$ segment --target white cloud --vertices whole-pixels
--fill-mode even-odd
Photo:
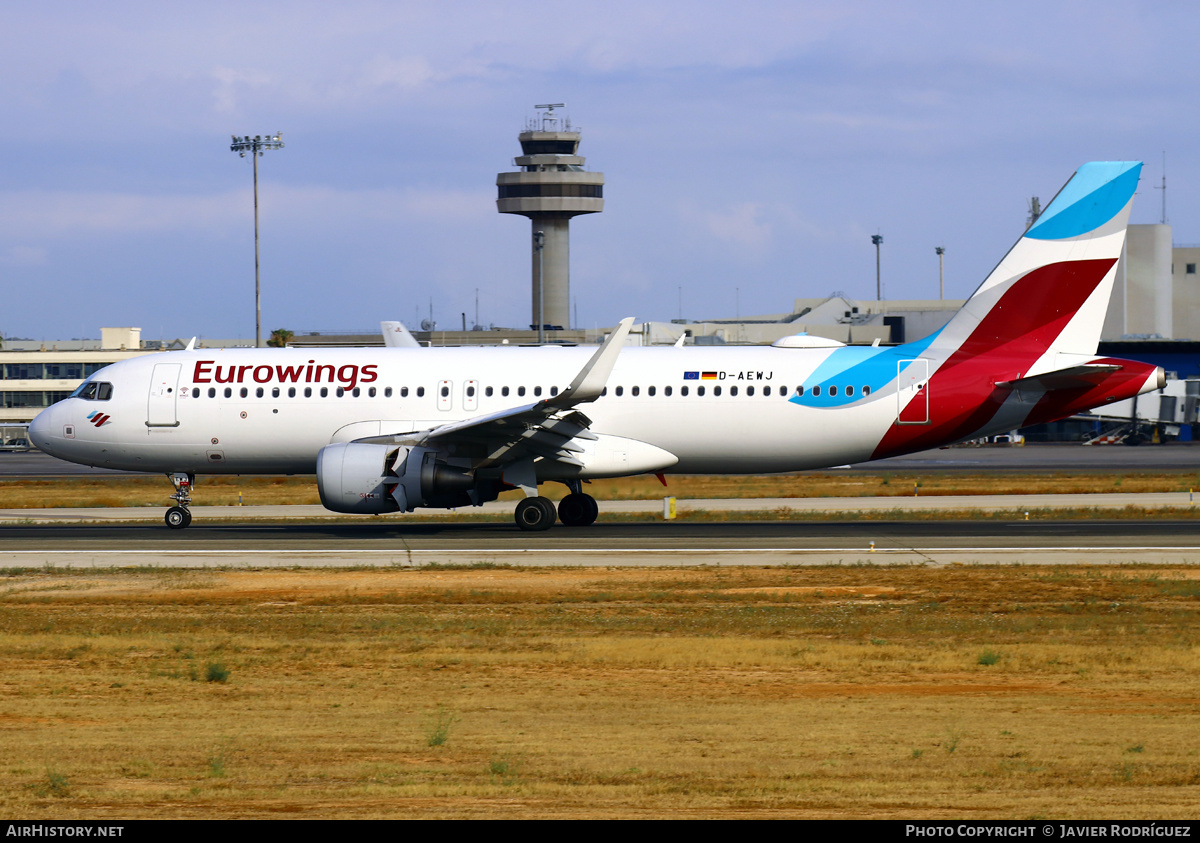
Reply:
[[[47,252],[45,248],[22,245],[15,245],[0,253],[0,264],[22,267],[41,266],[47,264]]]
[[[0,235],[25,239],[55,237],[71,234],[141,232],[212,226],[228,218],[231,208],[242,201],[241,195],[229,194],[201,196],[153,196],[115,193],[29,190],[0,192]]]
[[[238,92],[242,89],[263,89],[271,86],[276,81],[271,75],[260,71],[244,71],[218,65],[210,73],[216,83],[213,93],[214,107],[217,112],[225,114],[236,113],[238,109]]]
[[[691,205],[681,205],[680,216],[685,225],[701,231],[705,239],[713,238],[723,243],[758,253],[764,252],[771,239],[773,226],[767,221],[764,204],[756,202],[741,202],[718,211],[701,210]]]
[[[52,191],[35,190],[0,192],[0,236],[11,239],[45,239],[74,235],[136,233],[172,230],[220,229],[249,223],[254,210],[251,189],[205,195],[142,195],[123,193]],[[355,225],[369,220],[413,224],[432,223],[445,224],[488,219],[496,213],[491,190],[465,191],[426,189],[378,189],[346,190],[265,184],[260,185],[260,215],[269,215],[289,225],[328,227],[347,221]],[[8,260],[31,260],[36,257],[37,247],[9,246]]]

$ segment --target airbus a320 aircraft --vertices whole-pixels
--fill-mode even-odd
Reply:
[[[801,335],[764,347],[623,348],[633,320],[625,318],[598,350],[552,347],[187,350],[127,359],[98,371],[67,399],[41,412],[28,431],[39,448],[59,458],[92,466],[168,473],[176,489],[165,519],[170,528],[186,528],[196,474],[315,474],[322,503],[335,512],[377,514],[484,504],[511,487],[525,491],[514,518],[524,530],[592,524],[599,514],[596,501],[582,490],[588,479],[652,473],[770,473],[834,466],[899,455],[1057,419],[1164,386],[1163,369],[1143,363],[1095,356],[1141,166],[1140,161],[1084,164],[948,324],[928,338],[895,347],[857,347]],[[557,507],[537,491],[545,481],[563,482],[570,491]]]

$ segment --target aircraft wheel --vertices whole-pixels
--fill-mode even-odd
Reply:
[[[172,529],[183,529],[190,525],[192,518],[191,514],[188,510],[178,506],[174,506],[167,510],[164,518],[166,525]]]
[[[515,519],[517,526],[526,531],[542,531],[547,530],[556,522],[556,512],[553,502],[544,497],[539,496],[524,499],[517,504],[515,512]]]
[[[573,526],[587,526],[593,524],[598,516],[598,504],[592,496],[580,493],[570,493],[560,501],[558,508],[558,516],[564,525]]]

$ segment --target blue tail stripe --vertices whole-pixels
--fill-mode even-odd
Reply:
[[[1102,226],[1122,210],[1132,197],[1137,187],[1142,162],[1092,162],[1082,166],[1031,228],[1026,232],[1025,237],[1042,240],[1062,239],[1079,236]]]
[[[873,395],[880,392],[887,384],[897,378],[900,361],[919,357],[942,331],[940,329],[927,337],[915,342],[893,347],[880,348],[848,346],[832,352],[803,383],[805,395],[791,397],[790,402],[807,406],[829,407],[840,406],[862,400],[861,386],[870,386]],[[856,395],[846,396],[843,390],[848,384],[855,387]],[[811,390],[813,386],[822,386],[822,396],[812,396]],[[839,387],[839,395],[830,397],[828,389],[830,385]]]

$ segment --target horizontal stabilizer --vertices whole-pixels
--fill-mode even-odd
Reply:
[[[1036,391],[1046,392],[1054,390],[1094,387],[1108,375],[1121,370],[1122,366],[1110,364],[1084,364],[1037,375],[996,383],[997,387],[1031,392]]]

